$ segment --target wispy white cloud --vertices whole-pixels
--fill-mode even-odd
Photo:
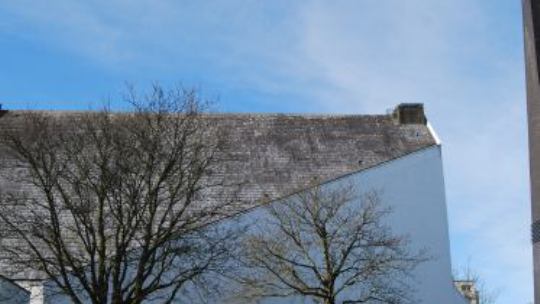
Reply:
[[[471,1],[419,1],[387,1],[383,4],[349,2],[344,5],[317,3],[304,12],[305,22],[304,49],[309,59],[316,63],[325,79],[334,89],[318,92],[322,106],[331,111],[369,111],[380,112],[398,102],[420,101],[425,103],[433,123],[443,138],[452,241],[460,248],[454,251],[455,264],[465,264],[470,256],[487,279],[488,283],[496,287],[507,287],[501,295],[500,302],[524,303],[531,298],[531,264],[529,234],[529,208],[524,89],[520,39],[504,35],[521,36],[519,19],[513,19],[517,23],[494,26],[499,16],[490,16],[487,7]],[[500,38],[514,41],[514,48],[509,50],[500,45]],[[507,282],[519,282],[518,286],[509,287]],[[513,31],[503,30],[503,26],[512,27]],[[512,8],[519,12],[519,3]]]
[[[59,48],[117,73],[154,71],[169,75],[185,70],[200,78],[227,88],[256,91],[263,94],[298,97],[294,100],[277,100],[276,103],[298,103],[310,109],[335,112],[381,112],[399,102],[424,101],[430,118],[443,140],[450,220],[455,262],[466,263],[469,255],[491,285],[503,287],[514,281],[501,296],[500,303],[524,303],[532,298],[531,263],[528,227],[529,220],[525,114],[519,1],[418,0],[356,1],[256,1],[252,0],[214,1],[126,1],[14,1],[3,3],[0,12],[0,32],[40,42],[51,48]]]

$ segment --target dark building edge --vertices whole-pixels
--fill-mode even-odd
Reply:
[[[523,12],[524,44],[526,73],[527,109],[528,124],[529,146],[530,183],[531,191],[531,216],[532,224],[531,228],[533,245],[534,303],[540,304],[540,83],[539,81],[540,77],[538,65],[540,61],[540,55],[538,51],[540,47],[540,3],[536,0],[522,0]]]

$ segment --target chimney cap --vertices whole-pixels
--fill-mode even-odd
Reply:
[[[394,119],[396,119],[399,124],[421,124],[425,125],[427,122],[424,111],[424,105],[421,103],[400,103],[394,110],[393,115]]]

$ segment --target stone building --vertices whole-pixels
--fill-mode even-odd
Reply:
[[[433,258],[416,268],[411,281],[415,291],[415,296],[421,303],[462,304],[467,303],[454,287],[452,278],[441,144],[433,130],[427,122],[422,104],[403,104],[398,106],[392,114],[382,115],[293,115],[271,114],[216,114],[211,116],[223,128],[231,131],[226,139],[228,155],[235,156],[223,161],[224,170],[231,179],[241,178],[248,181],[240,193],[255,204],[263,198],[267,201],[280,201],[284,194],[302,191],[316,176],[322,186],[338,183],[352,183],[361,185],[362,189],[381,189],[382,201],[393,209],[388,222],[392,229],[408,236],[414,248],[426,248]],[[16,127],[22,111],[5,111],[0,118],[0,127]],[[33,303],[63,303],[60,299],[48,296],[46,284],[31,290],[43,291],[43,295],[35,295]],[[22,286],[28,283],[32,275],[27,273],[9,278]],[[6,182],[5,175],[10,172],[0,172],[0,187],[20,187]],[[295,299],[282,299],[264,303],[300,303]],[[45,115],[54,115],[60,118],[72,114],[65,112],[46,112]],[[0,275],[5,265],[0,265]],[[7,157],[0,154],[0,159]]]
[[[457,290],[469,301],[469,304],[480,304],[479,293],[476,289],[475,282],[466,280],[465,281],[461,280],[459,280],[454,282],[455,285]]]

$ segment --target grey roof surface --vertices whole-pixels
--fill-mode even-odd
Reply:
[[[263,198],[272,200],[303,188],[315,177],[322,182],[365,169],[436,144],[436,140],[425,124],[400,124],[390,115],[307,115],[285,114],[208,114],[207,117],[216,121],[217,126],[227,130],[222,160],[220,164],[228,180],[246,183],[242,195],[253,202]],[[0,127],[16,127],[23,111],[10,111],[0,117]],[[73,115],[78,112],[68,112],[52,111],[42,113],[59,117]],[[0,175],[0,186],[7,186],[5,182]],[[0,158],[6,158],[0,145]]]
[[[261,115],[247,114],[229,115],[225,114],[212,116],[225,128],[231,130],[226,141],[226,155],[234,156],[224,162],[226,174],[239,180],[246,178],[251,199],[259,199],[263,195],[268,198],[274,199],[303,188],[316,176],[322,182],[365,169],[435,144],[435,140],[425,124],[400,125],[389,115],[289,115],[275,114]]]
[[[215,120],[218,126],[227,130],[220,163],[221,171],[229,181],[236,181],[245,183],[240,194],[242,198],[255,204],[262,201],[271,201],[305,188],[316,177],[321,183],[368,168],[437,144],[433,135],[425,124],[400,124],[390,115],[313,115],[269,114],[207,114],[206,118]],[[23,111],[9,111],[0,116],[0,127],[16,128]],[[13,185],[0,170],[0,187],[29,187],[26,185]],[[77,115],[77,112],[42,112],[59,117]],[[5,149],[0,145],[0,161],[6,161]]]

